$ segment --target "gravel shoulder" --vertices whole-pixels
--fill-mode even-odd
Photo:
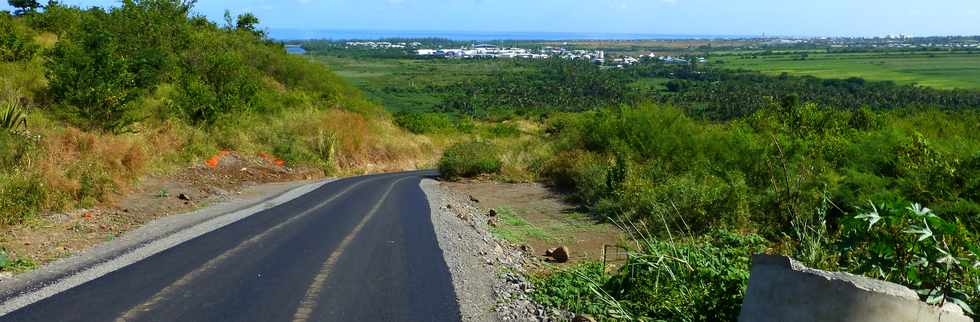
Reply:
[[[543,264],[531,254],[528,248],[495,238],[488,227],[489,210],[480,208],[478,203],[472,200],[468,196],[452,190],[439,181],[426,179],[421,182],[421,188],[426,193],[431,210],[430,214],[440,247],[450,270],[463,322],[504,321],[569,321],[573,317],[569,313],[548,309],[533,302],[529,297],[534,287],[526,278],[528,272]]]

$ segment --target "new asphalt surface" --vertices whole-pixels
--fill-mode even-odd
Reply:
[[[349,178],[329,183],[307,194],[176,246],[118,270],[0,317],[0,321],[413,321],[459,321],[459,310],[450,276],[432,226],[427,198],[419,186],[420,179],[436,174],[430,170]]]

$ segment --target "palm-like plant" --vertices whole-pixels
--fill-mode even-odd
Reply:
[[[8,102],[0,104],[0,130],[16,130],[22,127],[27,127],[27,119],[26,114],[18,104]]]

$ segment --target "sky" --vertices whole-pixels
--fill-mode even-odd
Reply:
[[[226,8],[233,13],[252,12],[260,18],[264,29],[436,31],[620,33],[674,35],[878,36],[903,34],[918,36],[945,35],[980,35],[980,1],[976,0],[733,0],[241,0],[237,1],[199,0],[194,10],[219,22]],[[86,7],[112,5],[120,2],[111,0],[65,0],[61,3]],[[4,3],[0,10],[10,8]]]

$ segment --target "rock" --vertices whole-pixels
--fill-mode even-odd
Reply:
[[[566,246],[561,246],[552,251],[550,256],[555,260],[553,261],[560,263],[564,263],[568,261],[570,252]]]
[[[489,218],[491,219],[488,219],[487,225],[491,227],[496,227],[496,220],[493,218]]]
[[[526,244],[522,244],[520,247],[521,251],[524,252],[525,255],[530,255],[534,254],[534,250],[533,249],[530,245]]]
[[[572,320],[572,322],[596,322],[596,320],[592,317],[588,315],[576,315]]]
[[[453,208],[451,204],[447,204],[446,207],[446,209],[451,209]]]
[[[181,193],[178,196],[178,198],[179,200],[190,201],[191,199],[187,194]]]
[[[558,248],[550,248],[545,251],[544,256],[548,256],[548,257],[552,256],[557,249]]]
[[[496,217],[497,213],[495,209],[490,209],[488,215],[490,217]]]
[[[479,203],[480,202],[479,199],[478,199],[471,195],[469,195],[470,202],[471,201],[475,203]]]

